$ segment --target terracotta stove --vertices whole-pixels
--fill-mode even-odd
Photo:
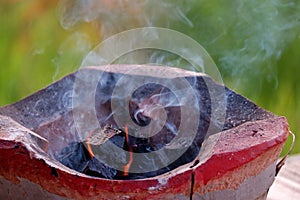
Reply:
[[[242,96],[215,82],[207,75],[168,67],[156,66],[122,65],[86,67],[66,76],[60,80],[16,103],[0,108],[0,199],[150,199],[264,199],[275,177],[276,163],[289,133],[289,128],[286,119],[275,115],[257,106]],[[134,168],[140,170],[147,168],[150,162],[138,162],[131,153],[156,151],[175,137],[172,127],[164,126],[158,134],[142,140],[127,134],[134,131],[128,123],[117,120],[113,115],[118,115],[118,111],[113,113],[115,107],[126,108],[133,124],[146,127],[155,119],[161,117],[145,109],[141,113],[140,107],[146,108],[158,101],[172,98],[177,95],[167,88],[164,82],[176,82],[180,78],[188,82],[195,93],[195,101],[200,108],[198,117],[193,119],[182,117],[178,102],[165,107],[167,122],[176,128],[184,120],[195,120],[197,131],[185,152],[177,159],[156,170],[139,173],[130,170]],[[111,97],[119,93],[114,90],[123,77],[127,80],[151,80],[151,84],[147,84],[136,88],[127,101],[128,105],[118,105],[118,101],[112,101]],[[111,160],[126,168],[126,172],[102,164],[96,169],[99,164],[91,165],[93,157],[98,164],[101,155],[112,156]],[[132,156],[123,158],[104,145],[110,141],[122,148]],[[89,142],[95,132],[99,132],[101,141]],[[223,109],[225,117],[215,118],[214,113],[222,113]],[[146,71],[162,71],[156,74],[142,73]],[[217,96],[214,106],[210,97]],[[108,132],[102,131],[104,127],[109,127]],[[158,166],[162,161],[152,161]],[[80,91],[78,86],[88,88]],[[89,85],[96,80],[96,86]],[[224,97],[217,95],[220,90]],[[78,96],[81,101],[75,101]]]

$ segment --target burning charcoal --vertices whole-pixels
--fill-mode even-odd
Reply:
[[[226,199],[258,199],[265,196],[275,176],[277,160],[290,131],[286,120],[260,108],[245,98],[218,84],[205,75],[178,69],[156,66],[112,65],[104,66],[88,67],[69,75],[48,87],[14,104],[0,108],[0,199],[22,199],[28,192],[45,198],[88,199],[118,199],[122,198],[137,199],[151,198],[156,199],[214,199],[222,197]],[[130,131],[139,130],[131,127],[120,127],[114,117],[116,110],[110,105],[113,91],[121,76],[131,81],[140,75],[147,80],[156,80],[176,81],[177,76],[173,77],[174,72],[178,72],[178,78],[184,78],[190,83],[196,94],[200,114],[198,118],[191,117],[181,118],[181,109],[189,113],[192,107],[181,105],[181,101],[169,101],[174,94],[165,92],[163,86],[152,84],[142,86],[131,96],[136,105],[129,108],[132,114],[140,110],[143,116],[138,116],[138,120],[145,116],[154,121],[158,119],[154,108],[157,104],[165,108],[167,119],[164,127],[154,135],[146,139],[134,137]],[[179,130],[181,120],[199,123],[192,145],[176,160],[167,155],[167,151],[175,149],[174,155],[176,155],[177,144],[189,144],[189,140],[174,140],[178,143],[170,143]],[[107,123],[126,131],[117,134],[110,132],[104,136],[91,133],[85,142],[74,142],[86,135],[79,132],[75,124],[90,128],[90,111],[96,111],[97,120],[102,127]],[[64,105],[65,94],[72,94],[75,88],[73,86],[78,79],[89,87],[90,79],[99,81],[95,96],[87,97],[91,90],[83,90],[83,94],[75,93],[83,99],[84,110],[78,103],[70,107]],[[31,131],[49,140],[49,146],[42,148],[32,137]],[[148,74],[135,74],[141,68],[150,71],[164,70],[164,76],[153,77]],[[225,91],[226,101],[218,101],[219,90]],[[79,173],[74,175],[74,170],[104,179],[83,176]],[[105,159],[122,168],[111,169]],[[224,118],[212,114],[221,112],[225,108]],[[80,79],[80,73],[87,74],[88,80]],[[217,97],[213,107],[210,97]],[[56,165],[57,160],[69,168]],[[263,133],[263,137],[252,137],[255,131],[257,136]],[[95,101],[95,105],[90,103],[92,97]],[[121,102],[120,106],[131,106]],[[206,138],[209,129],[211,136]],[[119,152],[113,150],[111,143]],[[130,84],[123,84],[125,89]],[[138,152],[144,155],[138,157]],[[129,181],[114,181],[125,179]],[[208,91],[208,84],[212,90]],[[81,115],[75,118],[76,113]],[[42,107],[41,102],[46,102]],[[224,186],[224,181],[229,180]],[[163,167],[157,170],[157,166]]]
[[[119,165],[125,165],[127,161],[126,160],[126,155],[125,151],[119,152],[112,151],[111,146],[104,143],[104,144],[100,146],[96,146],[92,145],[93,149],[97,152],[98,157],[97,158],[101,161],[105,162],[106,161],[110,163],[115,163]],[[109,139],[109,142],[111,142],[115,145],[122,149],[124,149],[125,141],[125,136],[123,133],[119,133],[121,134],[115,135]]]
[[[117,170],[114,169],[107,166],[100,162],[94,157],[90,160],[89,159],[88,165],[84,172],[86,174],[92,176],[104,178],[113,179],[117,173]]]
[[[84,144],[76,142],[72,142],[59,153],[56,157],[56,159],[66,166],[79,172],[83,172],[86,167],[88,164],[88,162],[91,158],[88,151],[87,150],[84,145]]]
[[[88,151],[85,147],[83,143],[71,142],[68,146],[64,148],[60,154],[56,156],[59,161],[66,166],[77,171],[88,175],[93,176],[111,179],[116,175],[117,171],[114,169],[110,168],[103,164],[94,157],[91,157]]]
[[[124,146],[125,140],[125,136],[123,132],[122,134],[118,135],[116,135],[110,139],[111,142],[117,146],[121,148],[125,147]]]
[[[149,139],[145,138],[136,138],[130,137],[131,144],[134,144],[132,145],[133,149],[132,147],[133,152],[138,153],[147,153],[155,150],[153,148],[149,141]]]

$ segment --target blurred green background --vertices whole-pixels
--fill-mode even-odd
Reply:
[[[276,114],[286,116],[289,122],[291,130],[300,138],[300,85],[299,81],[300,67],[300,3],[291,0],[233,1],[202,0],[184,1],[155,1],[139,0],[134,3],[127,1],[107,0],[97,1],[97,5],[88,5],[88,1],[44,1],[32,0],[14,1],[2,0],[0,4],[0,106],[13,103],[29,95],[78,68],[84,56],[105,38],[114,33],[131,28],[151,25],[172,28],[188,35],[199,42],[210,54],[218,66],[224,81],[225,85],[250,99],[260,106]],[[300,145],[296,144],[294,153],[300,153]],[[84,16],[92,13],[96,14],[85,18]],[[290,139],[286,145],[290,145]],[[87,8],[82,7],[87,4]]]

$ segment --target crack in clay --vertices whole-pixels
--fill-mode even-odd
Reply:
[[[193,198],[194,189],[195,177],[194,170],[193,168],[191,175],[191,185],[190,196],[190,200],[194,199]]]
[[[200,162],[198,159],[194,161],[193,165],[190,166],[191,170],[192,169],[191,177],[191,181],[190,196],[190,200],[194,199],[193,198],[194,189],[195,179],[194,167],[196,167],[199,163]]]

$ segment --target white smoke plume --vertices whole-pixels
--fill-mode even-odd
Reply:
[[[300,3],[296,0],[255,0],[251,1],[243,0],[222,1],[212,0],[192,0],[188,1],[170,0],[139,0],[135,1],[119,0],[75,0],[61,0],[58,6],[58,12],[62,27],[69,30],[76,29],[76,25],[83,23],[93,23],[98,27],[99,35],[104,39],[116,33],[134,28],[148,26],[155,26],[164,27],[180,31],[198,41],[208,52],[212,56],[223,76],[230,83],[231,87],[238,87],[244,84],[251,85],[251,79],[255,76],[257,92],[260,92],[260,88],[263,80],[270,81],[276,89],[277,79],[277,73],[273,66],[276,61],[280,58],[285,48],[295,37],[299,37],[300,28]],[[170,65],[182,64],[178,59],[171,58],[170,63],[170,54],[156,51],[149,56],[149,62]],[[126,63],[126,58],[121,61]]]

